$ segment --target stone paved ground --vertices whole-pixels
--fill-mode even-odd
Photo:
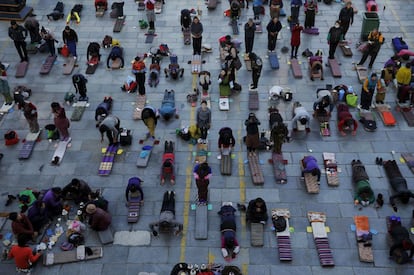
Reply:
[[[264,187],[252,186],[249,169],[244,163],[246,152],[240,141],[245,133],[243,122],[247,117],[247,89],[251,76],[243,67],[237,76],[244,92],[232,99],[230,112],[219,112],[218,107],[218,86],[215,80],[219,70],[217,39],[231,31],[222,13],[227,7],[227,1],[223,0],[215,11],[208,11],[203,2],[166,0],[167,4],[162,14],[156,17],[157,34],[153,47],[165,42],[179,57],[179,62],[186,70],[184,78],[175,82],[162,76],[158,88],[147,88],[149,103],[160,107],[164,89],[171,88],[175,90],[180,119],[167,123],[160,121],[155,134],[162,141],[169,139],[176,140],[177,184],[172,188],[159,185],[159,169],[163,146],[157,146],[147,169],[138,169],[135,165],[140,147],[138,140],[145,135],[144,123],[131,120],[135,95],[122,93],[119,87],[130,73],[129,69],[107,72],[102,64],[95,74],[87,77],[90,106],[80,121],[71,123],[72,148],[68,149],[60,167],[50,166],[49,162],[55,147],[44,139],[37,144],[30,159],[20,162],[17,157],[20,145],[0,148],[5,156],[0,166],[2,192],[16,193],[26,187],[41,189],[64,185],[74,177],[83,178],[94,188],[103,188],[104,196],[109,200],[115,230],[147,230],[149,223],[157,219],[161,205],[162,192],[173,189],[177,194],[177,219],[184,222],[184,234],[179,237],[163,237],[153,238],[149,247],[124,247],[112,245],[104,246],[104,258],[83,263],[60,265],[48,268],[37,266],[34,274],[137,274],[141,271],[156,272],[163,275],[168,274],[174,264],[180,261],[203,263],[210,261],[225,263],[220,253],[218,209],[222,201],[245,202],[258,196],[265,198],[269,208],[288,207],[292,213],[291,225],[296,229],[292,235],[293,259],[292,263],[280,263],[277,257],[276,241],[270,225],[266,226],[264,248],[250,248],[249,230],[243,220],[238,218],[238,236],[242,249],[234,264],[240,266],[246,274],[386,274],[413,274],[413,265],[398,266],[387,257],[388,247],[386,240],[385,217],[393,213],[388,203],[378,211],[370,207],[359,211],[353,205],[350,160],[361,159],[365,164],[375,192],[382,192],[387,199],[390,191],[383,169],[373,163],[376,156],[391,160],[391,150],[395,150],[397,161],[401,152],[411,151],[414,145],[412,131],[399,113],[392,111],[399,123],[394,127],[384,127],[379,120],[376,133],[368,133],[360,128],[356,137],[341,137],[334,128],[330,138],[320,138],[315,121],[311,123],[312,131],[306,138],[300,136],[282,148],[287,161],[288,185],[275,185],[271,166],[267,163],[270,153],[260,153],[265,180]],[[208,241],[194,241],[194,212],[188,208],[196,193],[191,174],[193,146],[175,138],[175,128],[194,122],[194,110],[186,102],[186,94],[191,88],[190,66],[186,64],[191,56],[191,46],[183,46],[179,25],[179,13],[182,8],[196,8],[198,5],[203,11],[201,19],[205,29],[203,39],[213,46],[213,52],[204,56],[206,64],[202,66],[213,74],[212,97],[213,122],[209,137],[212,152],[209,161],[214,171],[210,186],[210,196],[213,208],[209,213],[209,230]],[[286,62],[288,56],[280,52],[281,46],[289,46],[290,40],[286,19],[282,19],[284,27],[277,45],[281,68],[272,72],[266,57],[266,34],[257,34],[254,49],[264,60],[263,72],[259,84],[260,110],[256,112],[263,128],[267,128],[267,91],[274,85],[292,88],[294,100],[301,101],[310,111],[316,89],[329,84],[351,84],[359,93],[360,85],[350,62],[359,60],[361,54],[353,48],[359,39],[364,9],[364,1],[356,1],[355,5],[359,10],[347,37],[352,41],[353,58],[344,58],[339,48],[336,55],[341,62],[342,79],[334,79],[327,69],[324,82],[311,82],[308,77],[298,80],[294,79]],[[14,79],[14,73],[18,58],[12,43],[5,34],[10,23],[1,22],[0,60],[12,64],[8,71],[11,88],[21,83],[33,89],[32,101],[38,106],[40,124],[44,126],[52,121],[49,106],[52,101],[63,101],[64,94],[73,89],[69,76],[62,75],[62,57],[47,76],[39,76],[38,67],[45,58],[44,54],[31,55],[29,71],[24,79]],[[79,34],[79,67],[74,71],[84,73],[87,45],[92,41],[101,41],[106,33],[120,40],[126,51],[126,61],[132,60],[136,53],[148,52],[149,44],[144,44],[144,32],[138,28],[138,20],[146,17],[143,12],[137,12],[135,3],[130,0],[125,3],[126,23],[121,33],[112,34],[113,21],[107,12],[103,18],[95,18],[92,1],[85,1],[81,25],[71,25]],[[133,145],[124,149],[124,153],[117,157],[110,177],[98,177],[97,170],[101,157],[98,131],[94,128],[94,109],[104,96],[112,96],[114,100],[113,113],[121,118],[122,126],[133,130]],[[381,70],[382,65],[393,53],[391,38],[402,34],[413,49],[414,39],[406,36],[414,24],[412,18],[414,3],[410,0],[387,1],[379,0],[381,28],[386,40],[374,66],[375,71]],[[322,162],[322,151],[335,152],[341,169],[339,188],[328,187],[322,177],[320,194],[308,195],[299,180],[299,159],[310,150]],[[331,229],[329,236],[336,264],[334,268],[321,268],[311,234],[306,233],[307,220],[306,214],[309,210],[327,212],[327,224]],[[353,216],[362,214],[369,217],[372,228],[378,231],[373,244],[375,264],[359,263],[354,234],[350,229]],[[327,54],[326,33],[336,19],[342,5],[334,2],[330,7],[320,2],[320,11],[316,18],[316,25],[322,31],[319,36],[302,35],[301,52],[307,48],[312,50],[321,49]],[[126,210],[124,206],[124,189],[130,176],[139,176],[144,179],[145,205],[142,209],[139,222],[130,227],[126,222]],[[216,144],[218,130],[225,125],[233,127],[237,140],[232,176],[220,176]],[[46,16],[55,7],[55,0],[32,0],[27,3],[33,7],[41,24],[55,31],[59,42],[65,22],[48,22]],[[15,129],[22,138],[29,129],[20,111],[13,111],[2,120],[0,137],[9,129]],[[399,205],[399,212],[405,225],[409,224],[413,202],[406,206]],[[13,262],[1,262],[0,274],[14,274]],[[279,107],[286,121],[290,122],[291,104],[281,103]],[[412,189],[413,175],[404,164],[398,164]],[[100,244],[94,232],[87,231],[87,244]],[[4,207],[6,197],[2,195],[0,211],[16,211],[16,203],[8,207]],[[242,24],[252,15],[252,8],[243,11]],[[395,91],[390,90],[386,101],[394,106]],[[307,74],[307,64],[301,56],[303,73]],[[67,12],[76,1],[65,1]],[[66,106],[67,114],[71,115],[73,108]],[[102,50],[105,61],[109,50]],[[8,232],[9,222],[2,233]],[[162,61],[162,68],[169,63]],[[301,22],[305,18],[301,11]]]

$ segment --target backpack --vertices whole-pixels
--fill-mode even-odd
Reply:
[[[284,217],[280,216],[277,216],[271,220],[273,220],[273,225],[275,229],[276,232],[281,232],[285,231],[287,226],[286,219]]]
[[[15,130],[10,130],[5,133],[7,134],[4,134],[5,144],[7,146],[13,145],[18,143],[19,142],[19,138]]]

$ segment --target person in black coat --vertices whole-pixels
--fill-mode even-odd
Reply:
[[[263,63],[262,59],[257,55],[255,53],[251,52],[249,55],[249,59],[251,60],[252,74],[252,83],[249,88],[252,90],[253,90],[257,89],[259,78],[260,78],[262,69]]]
[[[330,28],[327,38],[327,39],[329,46],[329,59],[335,59],[335,52],[338,45],[341,40],[343,40],[342,37],[342,31],[339,20],[338,22],[337,20],[334,26]]]
[[[245,44],[246,54],[247,54],[251,53],[253,49],[256,26],[252,18],[250,18],[244,27],[245,33]]]
[[[282,25],[277,17],[275,17],[271,19],[266,28],[268,32],[268,51],[273,53],[274,49],[275,51],[278,34],[282,28]]]
[[[345,40],[346,33],[347,33],[350,26],[351,25],[353,24],[354,16],[354,10],[352,6],[352,4],[350,1],[345,4],[347,5],[340,10],[338,21],[339,19],[342,30],[343,39]]]
[[[25,40],[28,34],[28,31],[22,26],[17,24],[13,19],[10,23],[11,25],[8,30],[8,35],[13,41],[22,63],[24,61],[28,61],[28,57]]]
[[[246,216],[246,222],[256,223],[260,223],[264,224],[267,222],[268,218],[267,209],[265,201],[261,198],[260,197],[250,201],[247,209]]]
[[[408,256],[409,259],[412,259],[414,252],[414,247],[413,243],[410,238],[408,230],[402,226],[400,222],[391,225],[391,229],[389,233],[391,236],[394,244],[390,247],[389,256],[391,257],[395,257],[396,261],[401,264],[408,261],[406,251],[410,251],[410,254]]]

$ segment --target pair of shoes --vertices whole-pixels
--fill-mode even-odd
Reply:
[[[383,101],[379,101],[380,104],[384,104],[384,102]]]
[[[382,165],[383,163],[383,159],[379,157],[376,157],[376,159],[375,163],[378,165]]]
[[[325,78],[321,77],[320,80],[323,81],[324,79]]]
[[[314,77],[309,78],[312,80],[310,81],[314,81]]]

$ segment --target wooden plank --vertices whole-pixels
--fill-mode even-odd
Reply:
[[[251,223],[250,226],[250,238],[251,246],[255,247],[259,247],[264,245],[264,225],[261,223]]]
[[[248,109],[251,110],[259,110],[259,98],[258,91],[248,91],[249,94],[248,99]]]
[[[114,239],[113,232],[112,233],[112,228],[109,226],[106,230],[102,231],[98,231],[98,236],[102,244],[104,245],[113,243]]]
[[[206,240],[208,237],[208,204],[200,204],[196,206],[195,229],[195,234],[194,238],[197,240]]]
[[[323,152],[323,155],[325,170],[327,180],[327,184],[330,186],[339,186],[339,180],[337,163],[335,157],[335,153],[333,153]]]
[[[256,153],[254,153],[248,155],[248,162],[252,179],[253,184],[256,185],[263,185],[264,183],[264,177],[260,166],[259,159]]]
[[[49,74],[49,73],[51,70],[57,57],[56,55],[54,56],[48,56],[42,65],[40,70],[40,74]]]
[[[137,97],[136,99],[135,106],[133,114],[133,119],[137,120],[140,119],[141,119],[141,114],[143,109],[144,109],[146,101],[146,95],[141,95],[138,93],[137,92]]]
[[[280,154],[273,152],[272,155],[272,161],[274,174],[276,183],[278,183],[282,184],[287,183],[287,178],[285,166],[285,161],[282,154]]]
[[[222,150],[220,162],[220,171],[222,175],[231,175],[232,173],[232,166],[231,149],[229,148],[223,148]]]
[[[293,75],[295,78],[302,78],[303,76],[302,72],[301,67],[297,59],[295,58],[294,58],[290,60],[290,62],[291,66]]]
[[[15,75],[16,78],[23,78],[25,75],[27,71],[29,63],[26,61],[22,61],[24,62],[20,62],[17,66],[16,72]]]
[[[123,26],[125,22],[126,15],[125,15],[121,18],[117,18],[115,22],[114,29],[113,27],[113,32],[117,32],[115,33],[121,32]]]
[[[374,262],[374,260],[371,240],[370,240],[366,242],[362,241],[362,238],[364,234],[366,235],[370,234],[369,221],[367,216],[355,216],[354,219],[355,224],[356,228],[355,232],[356,234],[356,239],[358,248],[359,258],[361,262],[366,262],[370,263]]]
[[[68,59],[67,57],[66,63],[63,64],[63,74],[66,75],[70,75],[72,72],[74,68],[76,63],[76,59],[73,57],[69,57]]]
[[[333,77],[342,77],[342,76],[341,72],[340,67],[336,59],[328,59],[328,63]]]

